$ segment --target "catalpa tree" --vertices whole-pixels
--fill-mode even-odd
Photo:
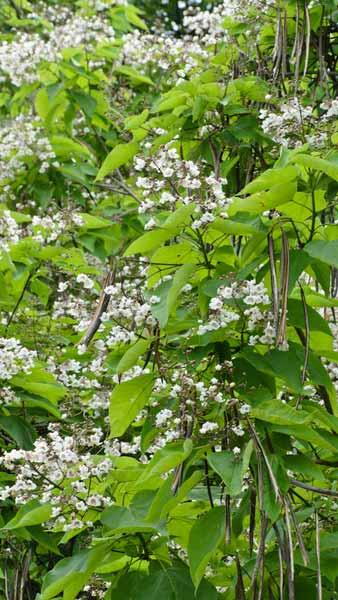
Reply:
[[[338,594],[338,436],[338,342],[337,338],[338,274],[337,184],[338,180],[337,0],[226,0],[209,4],[190,0],[128,3],[123,0],[0,0],[0,78],[0,380],[1,506],[0,596],[5,600],[120,600],[333,600]]]

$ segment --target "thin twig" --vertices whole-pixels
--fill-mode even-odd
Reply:
[[[250,499],[250,515],[249,536],[249,555],[252,556],[254,541],[254,537],[256,516],[256,500],[257,496],[256,491],[254,488],[251,492]]]
[[[314,179],[313,174],[310,175],[311,191],[311,225],[309,237],[307,241],[309,242],[312,240],[315,233],[315,226],[317,213],[316,210],[316,201],[314,187]]]
[[[285,515],[286,536],[288,555],[288,578],[289,596],[289,600],[294,600],[294,561],[293,544],[291,528],[289,509],[287,503],[284,498],[283,505],[284,503]]]
[[[206,481],[207,491],[210,504],[211,508],[215,507],[214,506],[214,504],[212,496],[210,483],[209,474],[208,463],[206,459],[204,461],[204,466]]]
[[[305,381],[308,362],[309,357],[310,339],[310,331],[308,311],[307,306],[306,299],[303,288],[300,284],[301,299],[302,300],[304,316],[305,332],[306,338],[305,353],[303,369],[302,374],[302,385]]]
[[[293,63],[296,55],[296,53],[298,46],[299,23],[299,4],[297,0],[296,5],[296,14],[295,33],[295,38],[290,57],[290,62]]]
[[[261,512],[260,536],[259,547],[257,553],[256,561],[254,569],[252,576],[253,584],[253,600],[261,600],[263,591],[264,575],[264,564],[265,544],[267,532],[268,519],[264,511]],[[257,581],[259,575],[259,586],[257,589]]]
[[[284,596],[283,590],[284,586],[284,574],[283,563],[282,550],[280,546],[278,546],[279,567],[279,584],[280,600],[283,600]]]
[[[8,319],[6,326],[6,332],[9,327],[18,309],[26,291],[33,276],[37,271],[40,266],[40,263],[39,266],[30,272],[27,278],[19,297],[15,305],[13,310]]]
[[[295,530],[298,543],[299,547],[302,557],[304,565],[307,566],[309,562],[309,559],[307,551],[304,543],[302,534],[296,519],[296,517],[291,504],[290,500],[286,496],[285,501],[288,505],[288,506],[290,513],[292,522]]]
[[[270,268],[271,288],[272,292],[273,310],[275,331],[277,334],[278,321],[279,299],[279,292],[278,288],[275,262],[274,249],[274,243],[273,238],[271,233],[269,233],[268,238],[268,245]]]
[[[304,67],[303,76],[305,76],[307,72],[309,58],[310,44],[311,28],[310,17],[308,7],[306,1],[304,4],[304,10],[306,26],[306,33],[305,50],[305,54]]]
[[[242,570],[240,562],[237,554],[236,553],[236,558],[237,580],[235,590],[235,594],[236,600],[245,600],[245,591],[242,573]]]
[[[281,500],[281,496],[277,482],[271,466],[263,446],[254,427],[254,425],[248,420],[251,431],[253,435],[254,439],[260,450],[264,459],[274,491],[275,492],[276,500]]]
[[[225,524],[226,522],[225,529],[225,543],[230,545],[231,541],[231,499],[229,494],[226,494],[225,499]]]
[[[336,491],[324,488],[316,487],[298,480],[293,478],[290,478],[290,482],[291,484],[304,489],[321,495],[333,497],[338,497],[338,491]]]
[[[316,549],[317,571],[317,600],[322,600],[323,597],[322,592],[322,582],[321,573],[320,550],[320,535],[319,518],[317,510],[315,512],[315,518],[316,540]]]
[[[309,322],[308,311],[305,294],[302,286],[299,283],[300,287],[301,297],[303,308],[304,319],[305,331],[305,342],[304,347],[305,351],[304,362],[302,372],[301,380],[303,386],[305,382],[308,365],[310,346],[310,329]],[[299,404],[303,397],[304,396],[299,396],[296,403],[296,408],[298,408]]]

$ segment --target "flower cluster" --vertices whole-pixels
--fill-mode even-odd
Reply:
[[[92,577],[89,583],[85,585],[83,589],[84,595],[82,594],[77,597],[80,600],[96,599],[103,600],[107,597],[107,591],[111,584],[110,582],[103,579],[97,575]]]
[[[197,41],[205,47],[211,47],[218,43],[230,42],[229,36],[224,24],[226,17],[236,22],[246,22],[249,33],[252,28],[252,24],[248,17],[250,13],[254,14],[253,9],[260,11],[273,8],[275,4],[274,0],[223,0],[216,5],[212,10],[196,10],[196,7],[189,7],[184,11],[183,24],[184,37],[188,40],[191,39]],[[252,18],[254,31],[260,27],[255,18]]]
[[[193,362],[188,366],[179,364],[170,374],[170,383],[159,377],[155,382],[149,409],[150,414],[154,414],[154,424],[157,431],[156,436],[147,450],[146,455],[150,456],[167,443],[177,439],[183,439],[189,437],[200,440],[210,436],[216,446],[222,443],[224,432],[224,413],[226,417],[228,434],[237,446],[234,450],[235,454],[241,452],[238,445],[245,434],[245,425],[246,417],[251,410],[249,405],[240,401],[236,394],[235,385],[233,381],[233,361],[225,361],[215,366],[215,375],[211,378],[205,377],[197,370]],[[130,453],[139,452],[139,443],[130,446]],[[114,446],[118,452],[117,440],[114,440]]]
[[[204,175],[203,171],[204,167],[190,160],[181,160],[176,149],[169,145],[163,147],[155,156],[147,157],[136,157],[134,163],[136,172],[141,170],[148,175],[144,177],[137,177],[136,186],[141,189],[143,198],[139,207],[139,213],[150,213],[156,209],[161,208],[172,211],[176,209],[177,203],[195,204],[194,213],[196,217],[192,223],[192,228],[197,229],[213,222],[217,214],[227,216],[226,210],[230,202],[222,188],[227,182],[225,178],[217,178],[215,174]],[[145,225],[147,230],[157,222],[153,219]]]
[[[13,217],[11,215],[10,211],[6,210],[0,215],[0,251],[8,251],[11,244],[15,244],[19,241],[21,232],[20,228]]]
[[[90,301],[87,297],[83,297],[70,293],[65,294],[66,289],[62,289],[58,292],[60,294],[54,303],[52,316],[54,320],[59,320],[64,317],[69,321],[69,317],[74,320],[75,330],[80,331],[88,326],[91,316],[91,312],[92,306]]]
[[[54,212],[53,216],[45,215],[43,216],[35,215],[30,219],[29,215],[25,215],[25,224],[18,224],[9,210],[4,210],[0,217],[0,251],[9,251],[13,245],[17,244],[22,239],[26,237],[30,237],[41,244],[54,242],[58,242],[61,236],[83,225],[83,219],[80,214],[72,210],[66,210]],[[21,209],[20,204],[18,202],[16,208]]]
[[[31,225],[29,229],[30,229],[33,239],[41,243],[49,243],[57,240],[61,235],[74,228],[83,225],[83,220],[81,216],[75,212],[71,211],[58,211],[51,216],[47,215],[42,217],[35,215],[33,216]]]
[[[14,86],[19,86],[25,83],[33,83],[39,79],[38,67],[43,61],[54,62],[60,58],[60,53],[63,49],[85,45],[90,50],[98,43],[105,42],[111,42],[115,36],[114,31],[110,24],[98,15],[92,18],[72,15],[66,22],[44,32],[44,36],[34,33],[20,33],[11,41],[3,41],[0,45],[0,71],[3,75],[0,80],[4,81],[8,78]]]
[[[197,10],[191,7],[184,12],[183,25],[186,38],[190,38],[201,43],[205,46],[210,46],[219,42],[223,42],[228,39],[228,35],[224,27],[224,21],[225,17],[239,17],[239,1],[233,0],[231,2],[223,1],[211,11],[205,11]]]
[[[281,105],[278,112],[271,112],[266,109],[262,109],[259,114],[262,124],[262,130],[276,142],[284,146],[292,146],[301,144],[298,138],[300,130],[305,134],[305,122],[311,119],[313,112],[313,106],[302,106],[297,98],[293,98],[288,102]]]
[[[6,185],[13,181],[24,169],[28,161],[39,165],[39,170],[42,174],[47,171],[51,164],[55,163],[55,154],[48,139],[44,135],[42,128],[37,125],[32,117],[28,115],[20,115],[0,128],[0,185]]]
[[[64,24],[68,20],[72,17],[72,12],[69,6],[57,4],[59,5],[57,7],[52,5],[47,4],[42,0],[38,0],[34,5],[34,11],[32,11],[27,14],[27,18],[34,20],[38,22],[42,19],[56,25]]]
[[[142,291],[142,285],[144,280],[144,276],[140,271],[135,278],[135,269],[131,266],[126,264],[122,268],[119,274],[120,281],[115,281],[115,283],[106,287],[104,291],[110,298],[106,311],[101,316],[101,324],[98,331],[103,333],[102,339],[98,340],[96,345],[99,349],[110,348],[119,344],[125,344],[136,340],[138,331],[142,332],[144,328],[150,328],[155,325],[156,321],[152,315],[151,310],[152,305],[157,299],[153,296],[146,300]]]
[[[139,69],[141,73],[146,73],[146,69],[150,69],[151,72],[159,69],[163,71],[168,71],[169,81],[173,78],[173,72],[177,72],[182,77],[182,68],[184,75],[192,71],[192,69],[198,65],[200,61],[208,59],[208,52],[197,42],[190,40],[184,40],[163,34],[159,35],[149,34],[144,34],[136,30],[131,33],[126,34],[123,39],[123,46],[120,54],[119,61],[124,64],[127,64]]]
[[[338,117],[338,99],[331,99],[333,100],[328,100],[322,103],[320,106],[323,111],[325,111],[324,117],[325,121],[335,117]]]
[[[221,285],[217,291],[217,295],[210,300],[209,307],[212,317],[205,323],[200,325],[198,329],[198,334],[202,335],[209,331],[213,331],[225,327],[232,322],[237,321],[243,316],[247,322],[247,327],[250,332],[258,325],[262,325],[270,315],[262,310],[262,305],[266,305],[271,302],[263,283],[256,284],[252,279],[247,281],[235,282],[228,286]],[[262,344],[268,341],[261,340]],[[230,305],[230,311],[226,306]]]
[[[2,499],[13,498],[18,505],[33,499],[37,499],[44,504],[49,503],[51,507],[50,527],[64,531],[82,527],[85,523],[88,527],[92,523],[86,516],[87,511],[99,511],[103,507],[111,503],[111,499],[98,491],[101,479],[112,469],[112,461],[103,455],[95,456],[90,453],[91,448],[100,446],[102,439],[102,431],[98,429],[90,432],[78,431],[72,435],[62,435],[56,426],[50,425],[47,437],[36,440],[33,450],[12,450],[4,453],[0,460],[1,465],[8,470],[16,474],[15,484],[2,488],[0,495]]]
[[[20,341],[15,338],[0,338],[0,379],[9,380],[16,375],[20,373],[30,373],[36,361],[37,357],[37,351],[29,350],[21,345]]]

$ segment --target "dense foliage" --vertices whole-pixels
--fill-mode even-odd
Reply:
[[[338,399],[338,349],[336,311],[338,304],[338,189],[337,0],[227,0],[215,3],[102,0],[57,1],[0,0],[0,167],[0,438],[1,448],[0,597],[5,600],[61,599],[192,600],[332,599],[338,597]]]

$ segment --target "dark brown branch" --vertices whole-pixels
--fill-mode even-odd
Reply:
[[[337,497],[338,497],[338,491],[336,491],[324,488],[320,488],[300,481],[292,478],[290,478],[290,483],[293,485],[304,489],[324,496]]]

